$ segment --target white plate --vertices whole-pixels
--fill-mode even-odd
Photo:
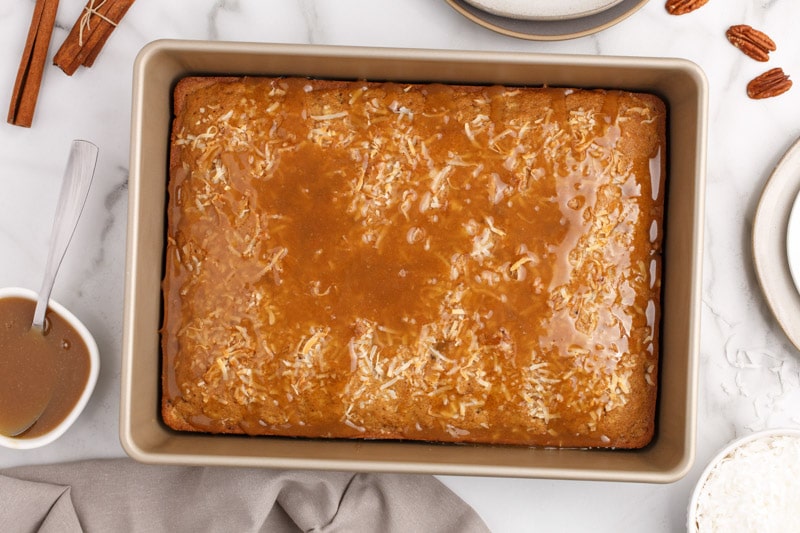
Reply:
[[[778,322],[791,342],[800,350],[800,292],[796,289],[787,258],[787,235],[789,231],[789,220],[800,189],[800,141],[796,141],[776,166],[763,191],[757,209],[753,226],[752,245],[756,273],[768,304]],[[797,229],[793,226],[792,231],[796,238],[800,238],[800,221],[796,221]],[[791,259],[800,265],[800,259]]]
[[[789,269],[796,289],[800,290],[800,193],[795,198],[789,218],[787,226],[786,239],[786,250]]]
[[[469,2],[478,0],[445,0],[448,4],[462,15],[473,22],[493,31],[509,36],[528,40],[547,41],[562,40],[580,37],[592,34],[612,26],[628,17],[646,4],[649,0],[622,0],[618,2],[614,1],[613,5],[593,14],[572,18],[561,18],[542,20],[526,20],[518,18],[500,16],[477,7]],[[595,3],[606,2],[610,0],[595,0]],[[493,0],[479,0],[485,2],[489,2]]]
[[[610,8],[623,0],[464,0],[468,3],[480,9],[499,16],[524,20],[552,20],[577,18],[595,14]]]

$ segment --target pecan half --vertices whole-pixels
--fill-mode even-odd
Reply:
[[[757,99],[767,98],[777,96],[789,90],[792,86],[792,82],[787,75],[783,72],[782,68],[773,68],[756,77],[747,84],[747,93],[750,98]]]
[[[772,39],[766,34],[747,25],[742,24],[731,26],[726,32],[726,36],[730,43],[739,49],[748,56],[758,61],[765,62],[769,60],[769,51],[776,51],[776,45]]]
[[[706,4],[709,0],[667,0],[665,7],[668,13],[672,15],[682,15],[693,11],[701,7]]]

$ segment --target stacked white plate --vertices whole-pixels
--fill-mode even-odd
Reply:
[[[598,13],[618,4],[623,0],[465,0],[470,4],[478,8],[500,16],[526,20],[552,20],[577,18]]]
[[[588,35],[609,27],[623,20],[647,3],[648,0],[446,0],[453,8],[472,21],[494,31],[513,37],[532,40],[561,40]]]

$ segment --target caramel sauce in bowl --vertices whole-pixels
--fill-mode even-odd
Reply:
[[[74,315],[61,305],[50,299],[45,319],[50,323],[44,336],[45,343],[51,345],[51,359],[56,377],[52,386],[52,397],[39,418],[30,428],[18,435],[11,437],[0,434],[0,446],[15,449],[29,449],[41,447],[58,439],[77,419],[85,407],[95,387],[99,371],[99,350],[93,337],[86,327]],[[5,372],[11,372],[22,381],[32,379],[24,367],[25,357],[20,357],[19,351],[28,345],[23,338],[32,320],[37,294],[33,291],[22,288],[1,288],[0,293],[0,348],[0,367]],[[21,383],[20,390],[24,391],[27,383]],[[12,404],[3,408],[14,409]],[[19,398],[20,405],[26,398]]]

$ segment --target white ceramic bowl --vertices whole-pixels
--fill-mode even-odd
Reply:
[[[748,530],[746,521],[742,515],[747,512],[750,506],[766,509],[755,501],[760,496],[767,496],[770,491],[776,488],[769,476],[768,462],[773,463],[779,458],[782,462],[796,457],[795,464],[782,464],[781,472],[789,472],[792,467],[796,472],[800,465],[800,455],[794,450],[794,445],[800,446],[800,429],[783,428],[760,431],[735,440],[724,447],[710,462],[703,472],[693,492],[687,515],[687,532],[692,533],[705,533],[709,530],[698,528],[698,507],[701,497],[713,505],[728,505],[732,507],[733,518],[737,519],[743,531]],[[757,483],[746,485],[746,491],[752,500],[744,505],[736,505],[736,496],[709,492],[718,481],[709,484],[709,479],[712,474],[716,476],[722,473],[722,468],[728,469],[727,474],[734,468],[753,468],[758,466]],[[767,459],[759,456],[765,449],[760,445],[783,438],[791,439],[793,448],[791,453],[782,453],[778,458],[775,453]],[[791,479],[794,486],[792,491],[776,490],[783,498],[787,493],[796,495],[800,494],[796,484],[800,483],[800,479]],[[741,483],[736,486],[742,487]]]
[[[77,332],[85,342],[90,358],[89,375],[84,389],[76,404],[64,420],[50,431],[40,436],[31,438],[17,438],[0,435],[0,446],[15,449],[29,449],[41,447],[51,443],[64,434],[67,430],[77,419],[87,404],[96,384],[100,366],[99,351],[95,340],[87,328],[74,315],[61,305],[51,299],[48,308],[63,318]],[[37,298],[37,293],[29,289],[13,288],[0,288],[0,299],[17,297],[27,299],[35,302]]]

